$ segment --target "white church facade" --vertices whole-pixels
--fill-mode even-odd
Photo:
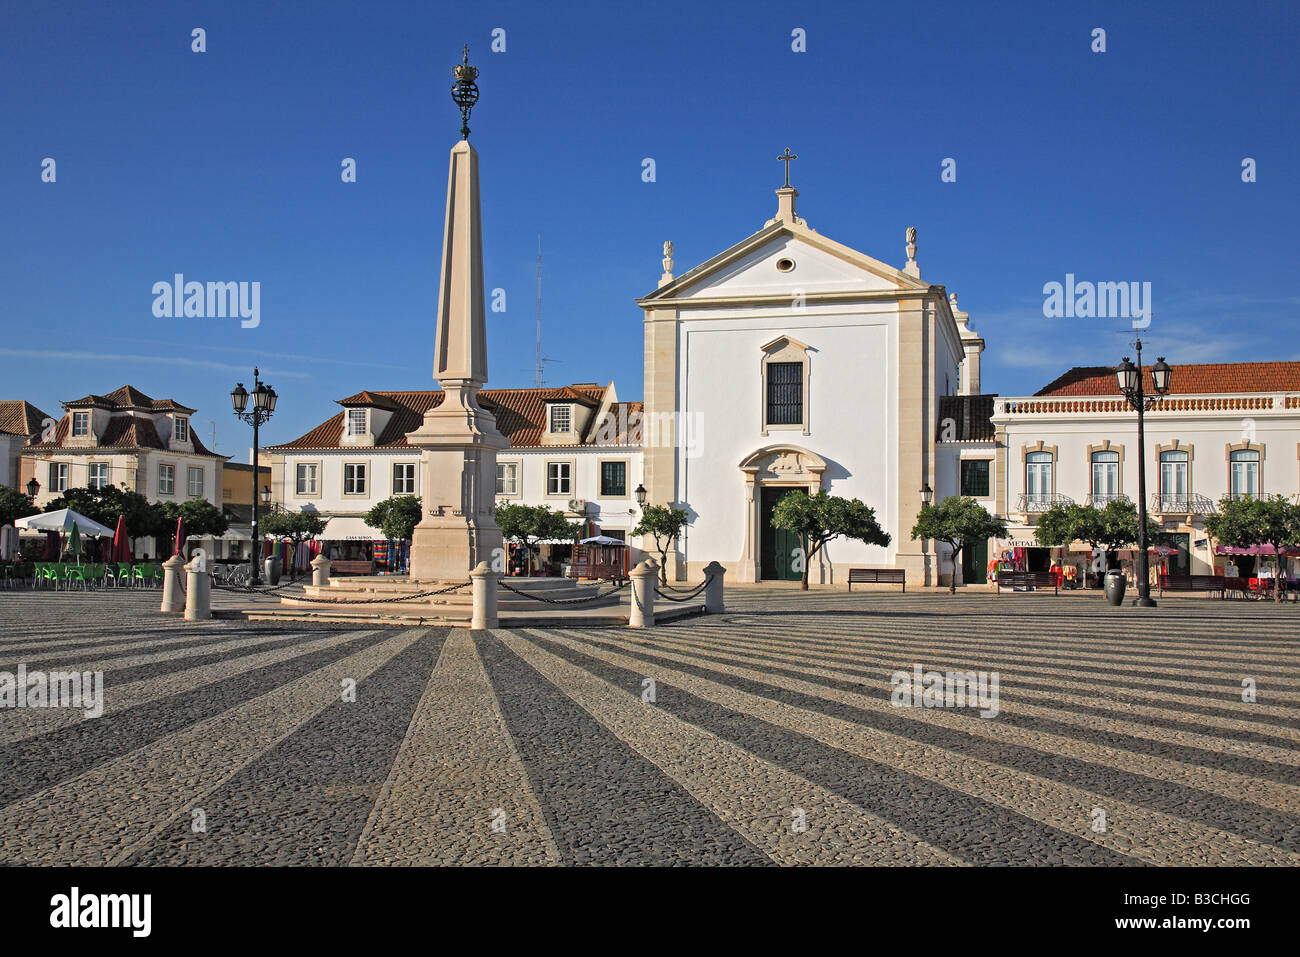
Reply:
[[[673,417],[692,441],[645,441],[646,486],[651,503],[672,503],[688,512],[690,523],[673,559],[674,578],[699,579],[703,565],[719,560],[732,580],[745,582],[799,578],[794,537],[771,527],[772,508],[791,489],[824,490],[869,504],[892,540],[886,548],[838,539],[818,553],[809,581],[842,582],[849,566],[901,567],[916,584],[936,584],[935,556],[927,543],[910,540],[925,489],[957,491],[960,451],[940,449],[939,406],[948,398],[979,393],[979,358],[984,344],[943,286],[922,280],[915,256],[915,229],[908,229],[907,263],[896,268],[818,234],[796,211],[797,191],[789,185],[777,190],[777,214],[758,231],[688,272],[674,277],[669,256],[658,289],[638,300],[645,323],[645,409],[650,421]]]

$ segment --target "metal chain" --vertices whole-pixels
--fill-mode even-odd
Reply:
[[[662,585],[662,587],[670,591],[681,593],[685,593],[694,589],[678,589],[670,585],[668,585],[666,581]]]
[[[500,580],[499,586],[515,594],[528,599],[549,604],[564,605],[590,603],[610,596],[628,585],[628,581],[624,581],[618,584],[613,588],[606,592],[583,598],[555,599],[532,595],[517,589]]]
[[[689,593],[685,593],[680,597],[675,597],[662,593],[656,585],[655,589],[656,594],[668,601],[675,602],[683,602],[688,601],[696,597],[707,587],[712,576],[709,577]]]
[[[320,598],[311,598],[301,595],[285,593],[274,586],[263,589],[246,586],[230,586],[213,583],[212,587],[218,590],[249,594],[262,594],[310,603],[359,605],[400,602],[451,593],[469,586],[470,582],[466,581],[441,589],[418,593],[401,595],[392,597],[351,600]]]

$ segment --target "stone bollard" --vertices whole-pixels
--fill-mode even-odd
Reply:
[[[327,587],[329,583],[330,571],[332,563],[322,554],[316,557],[310,564],[312,569],[312,585],[318,587]]]
[[[184,616],[186,620],[206,620],[211,618],[210,599],[211,577],[201,556],[194,559],[184,566],[187,574],[187,583]]]
[[[654,559],[646,558],[630,572],[632,596],[629,618],[629,626],[634,628],[651,627],[655,626],[655,589],[659,568]]]
[[[499,627],[497,596],[499,574],[493,571],[487,561],[482,561],[470,572],[473,594],[473,609],[470,627],[475,630],[494,629]]]
[[[704,591],[705,601],[705,611],[709,614],[721,614],[725,611],[723,587],[723,579],[726,569],[716,560],[704,567],[703,572],[707,577],[707,584]]]
[[[183,585],[180,576],[185,563],[179,555],[174,555],[162,564],[164,574],[162,599],[160,611],[164,613],[181,613],[185,607],[185,595]]]

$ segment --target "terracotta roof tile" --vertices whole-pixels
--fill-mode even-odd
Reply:
[[[605,392],[605,387],[584,384],[559,388],[525,389],[484,389],[478,393],[480,405],[495,415],[498,429],[517,448],[539,446],[546,426],[546,402],[566,399],[598,407]],[[416,391],[364,391],[339,402],[347,406],[363,405],[378,399],[392,404],[394,413],[377,439],[375,448],[410,448],[405,436],[421,424],[425,412],[441,404],[445,394],[440,390]],[[344,413],[340,412],[302,436],[287,443],[269,447],[274,450],[339,448],[344,426]],[[626,406],[641,408],[641,403],[621,403]],[[388,408],[376,403],[374,407]]]
[[[1259,393],[1300,391],[1300,362],[1284,361],[1192,364],[1173,364],[1170,394],[1188,394]],[[1037,392],[1035,396],[1120,396],[1118,384],[1112,367],[1095,366],[1073,368]],[[1150,364],[1143,367],[1144,382],[1150,387]]]
[[[155,400],[128,384],[107,395],[90,394],[79,399],[71,400],[63,403],[64,408],[95,406],[108,408],[112,410],[173,411],[192,413],[197,410],[182,405],[171,399]]]
[[[97,449],[128,449],[137,448],[163,450],[168,449],[160,437],[152,419],[133,415],[117,414],[112,415],[97,445],[71,450],[80,453],[89,453]],[[71,412],[67,412],[58,422],[52,442],[31,444],[25,451],[42,452],[63,448],[69,435],[71,424]],[[192,428],[190,438],[195,454],[225,459],[230,457],[217,454],[207,449]]]
[[[0,431],[21,435],[26,437],[40,434],[46,414],[30,403],[23,400],[0,400]]]

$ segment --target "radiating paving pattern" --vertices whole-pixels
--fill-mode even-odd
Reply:
[[[1173,600],[1145,614],[1088,598],[739,592],[727,615],[690,619],[640,633],[622,629],[495,631],[222,621],[190,623],[156,614],[157,594],[0,594],[0,676],[25,669],[104,672],[104,713],[95,719],[69,708],[0,710],[0,864],[714,864],[1031,865],[1300,864],[1300,608]],[[997,716],[981,718],[977,707],[898,707],[891,699],[891,674],[923,672],[997,672]]]

